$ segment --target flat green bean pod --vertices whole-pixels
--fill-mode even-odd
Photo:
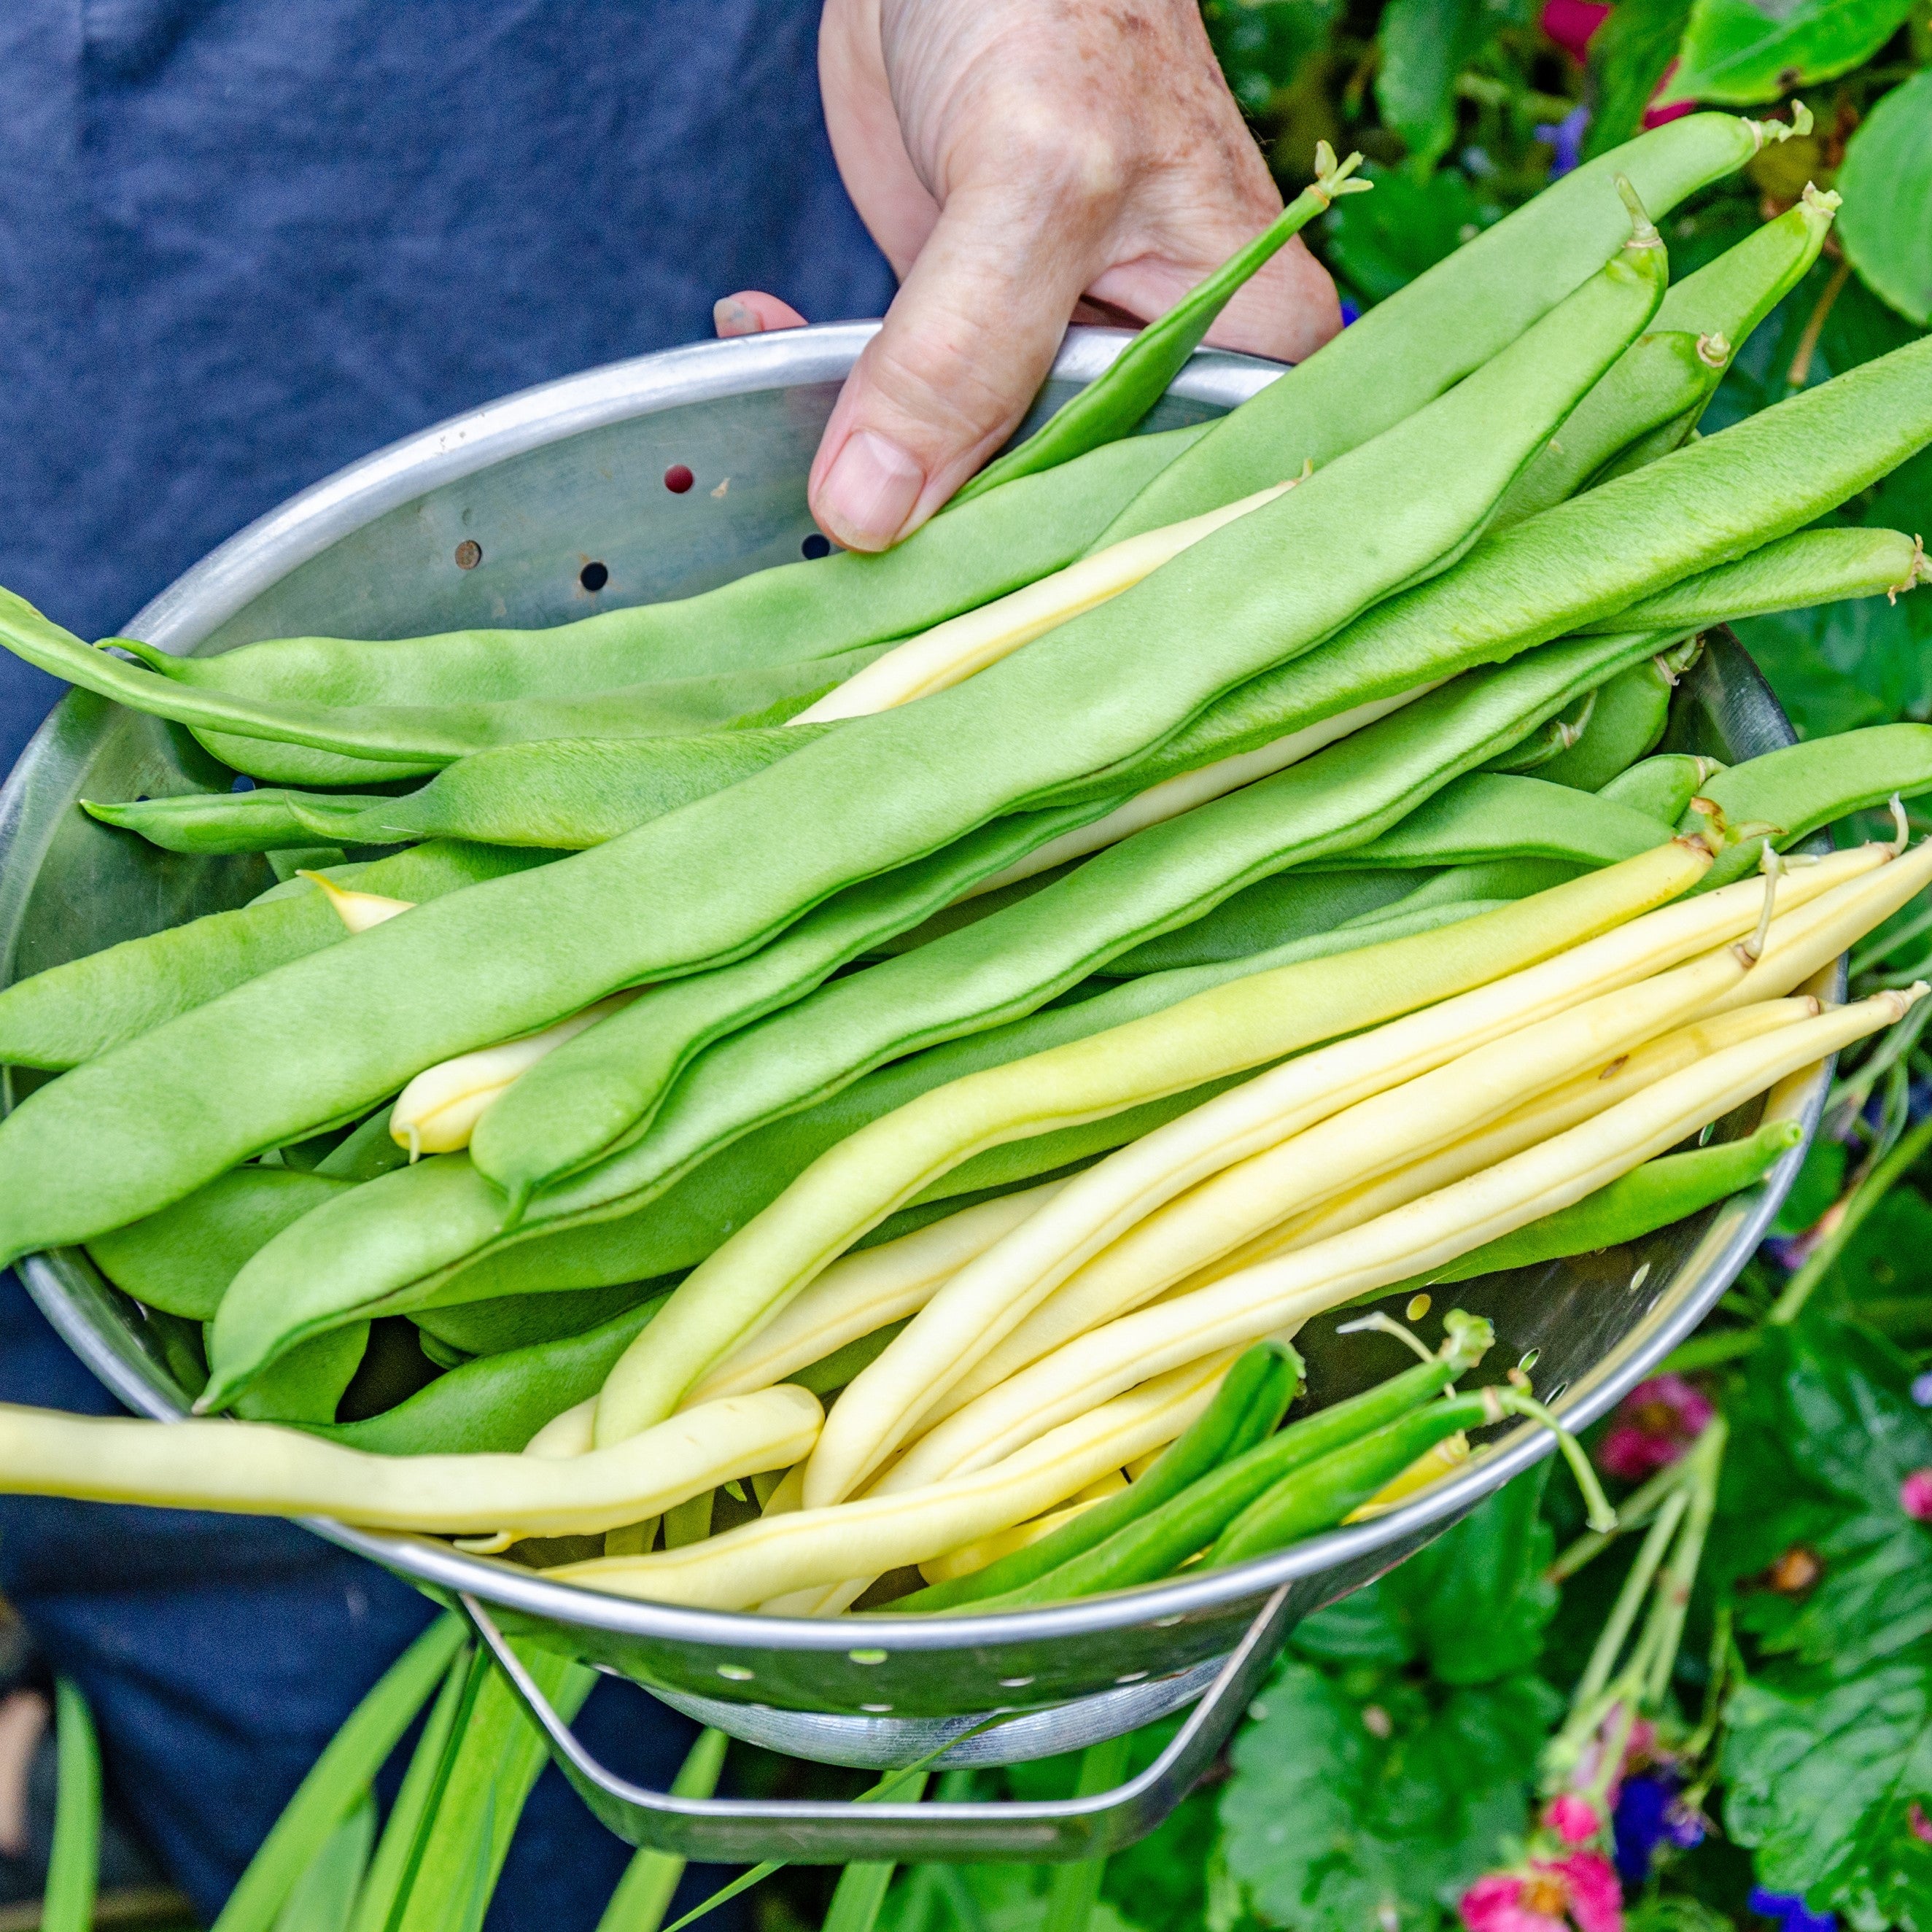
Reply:
[[[1498,528],[1550,506],[1572,494],[1625,452],[1640,448],[1646,461],[1669,452],[1693,430],[1735,356],[1749,336],[1817,259],[1839,200],[1808,187],[1798,203],[1667,291],[1652,326],[1586,399],[1547,449],[1526,470],[1497,512]]]
[[[369,1339],[369,1324],[358,1322],[311,1338],[283,1357],[233,1405],[233,1412],[242,1420],[308,1424],[332,1423],[341,1399],[362,1361]]]
[[[215,754],[236,769],[280,784],[339,784],[428,773],[481,749],[540,740],[646,737],[698,734],[726,726],[778,724],[880,655],[882,645],[766,671],[684,680],[678,685],[634,685],[572,695],[447,700],[438,704],[346,704],[310,695],[256,698],[186,682],[114,654],[122,640],[90,647],[8,592],[0,592],[0,644],[52,674],[146,712],[190,726]],[[167,662],[218,664],[219,658]]]
[[[347,1447],[387,1454],[521,1451],[538,1430],[560,1413],[594,1394],[614,1362],[648,1324],[662,1302],[661,1295],[630,1307],[586,1331],[480,1358],[451,1370],[389,1410],[358,1422],[334,1424],[315,1432]]]
[[[1127,433],[1159,400],[1234,294],[1316,215],[1326,211],[1339,194],[1359,192],[1371,184],[1349,180],[1361,158],[1356,154],[1340,165],[1324,142],[1316,148],[1316,181],[1294,200],[1270,225],[1133,338],[1108,370],[1019,446],[996,460],[966,484],[952,500],[956,506],[1006,482],[1053,466]]]
[[[567,1042],[515,1081],[483,1115],[471,1138],[478,1168],[506,1190],[514,1220],[533,1190],[556,1174],[573,1172],[644,1131],[677,1076],[712,1042],[808,995],[832,974],[884,938],[914,926],[986,876],[1108,808],[1102,800],[1055,812],[1014,814],[994,821],[926,859],[852,886],[818,908],[760,950],[734,964],[651,987],[628,1006]],[[545,1166],[532,1166],[526,1150],[542,1149]]]
[[[1681,824],[1724,842],[1710,873],[1720,881],[1742,876],[1756,867],[1766,841],[1780,851],[1850,812],[1882,806],[1892,796],[1915,796],[1932,790],[1932,725],[1900,722],[1802,742],[1730,768],[1712,777],[1691,802]]]
[[[919,856],[1082,774],[1133,758],[1239,682],[1319,642],[1393,586],[1445,563],[1466,544],[1523,461],[1648,318],[1661,290],[1662,251],[1645,237],[1453,393],[1270,503],[1219,530],[1132,588],[950,689],[888,712],[858,718],[751,778],[591,850],[414,909],[320,958],[295,960],[145,1034],[33,1095],[0,1126],[0,1257],[85,1238],[155,1210],[253,1154],[360,1114],[430,1064],[542,1028],[623,986],[743,955],[842,886]],[[1403,487],[1444,446],[1464,453],[1444,486],[1420,494]],[[42,640],[55,629],[13,598],[7,628]],[[1906,350],[1797,400],[1897,368]],[[1280,559],[1321,554],[1321,572],[1282,572]],[[1222,608],[1204,625],[1203,598]]]
[[[496,1354],[576,1336],[604,1323],[663,1291],[666,1284],[634,1281],[543,1294],[523,1294],[411,1312],[415,1324],[435,1342],[467,1357]]]
[[[1697,790],[1724,767],[1715,760],[1690,754],[1661,754],[1644,759],[1616,775],[1597,794],[1600,799],[1622,805],[1675,828]]]
[[[166,676],[201,688],[260,698],[299,698],[324,692],[340,704],[412,705],[583,695],[646,683],[788,666],[900,638],[1004,594],[1075,560],[1143,484],[1205,432],[1195,426],[1152,436],[1126,438],[981,502],[943,524],[937,521],[886,554],[849,553],[758,571],[692,597],[604,612],[566,625],[528,629],[476,628],[402,640],[296,637],[244,645],[211,658],[176,658],[131,639],[123,643]],[[477,585],[488,601],[487,571]]]
[[[1660,216],[1696,190],[1744,166],[1767,140],[1788,139],[1791,129],[1711,113],[1685,117],[1644,134],[1574,170],[1366,314],[1316,353],[1214,426],[1208,434],[1151,481],[1099,540],[1104,543],[1202,512],[1297,472],[1306,460],[1318,468],[1426,406],[1432,398],[1498,353],[1588,278],[1623,242],[1627,228],[1614,182],[1624,176],[1653,216]]]
[[[1538,768],[1537,776],[1543,782],[1597,795],[1611,780],[1644,758],[1660,740],[1668,724],[1672,692],[1688,664],[1684,652],[1664,652],[1628,668],[1601,686],[1580,738]],[[1694,638],[1688,649],[1692,659],[1701,646]]]
[[[296,881],[237,910],[212,914],[37,972],[0,992],[0,1062],[59,1071],[88,1061],[269,970],[340,942],[349,935],[322,893],[307,881]],[[360,890],[421,902],[542,863],[550,854],[440,840],[372,863],[344,868],[332,876]]]
[[[1647,656],[1655,640],[1641,636],[1616,646],[1566,646],[1466,676],[1268,779],[1136,835],[1030,897],[916,950],[839,982],[724,1042],[668,1103],[655,1128],[596,1180],[586,1174],[568,1193],[590,1202],[624,1175],[626,1193],[682,1168],[754,1119],[809,1103],[874,1066],[955,1034],[994,1025],[1045,1004],[1148,937],[1183,926],[1258,877],[1345,852],[1404,819],[1430,796],[1619,662]],[[600,1090],[599,1027],[550,1056],[518,1082],[524,1105],[508,1112],[507,1095],[472,1149],[478,1168],[518,1202],[583,1168],[608,1147],[564,1133],[576,1117],[594,1126],[603,1118],[567,1097],[580,1084]],[[1638,820],[1627,836],[1654,845],[1660,828]],[[512,1137],[502,1127],[527,1121],[546,1132]]]
[[[104,1234],[88,1245],[89,1254],[110,1281],[142,1304],[196,1321],[212,1321],[224,1293],[242,1266],[274,1235],[327,1198],[346,1191],[352,1184],[317,1174],[253,1165],[234,1169],[159,1214]]]
[[[1577,626],[1579,632],[1652,626],[1672,629],[1708,628],[1750,616],[1880,595],[1896,596],[1932,579],[1922,548],[1914,538],[1884,528],[1846,527],[1803,531],[1764,545],[1736,562],[1689,577],[1606,617]]]

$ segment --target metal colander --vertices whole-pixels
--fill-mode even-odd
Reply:
[[[1547,1435],[1518,1428],[1483,1446],[1462,1473],[1385,1516],[1316,1538],[1268,1560],[1096,1600],[996,1616],[800,1620],[664,1607],[602,1595],[428,1538],[308,1526],[463,1607],[526,1696],[578,1789],[621,1836],[711,1860],[1088,1857],[1151,1829],[1213,1757],[1296,1620],[1400,1562],[1550,1448]],[[630,361],[521,392],[392,446],[307,491],[216,550],[133,620],[128,632],[179,652],[210,652],[267,637],[313,634],[400,636],[477,624],[548,625],[618,605],[695,592],[747,570],[796,558],[812,536],[804,478],[840,382],[875,325],[854,323],[742,338]],[[271,882],[259,857],[192,859],[160,852],[78,812],[76,800],[226,788],[230,778],[180,730],[76,692],[56,709],[0,796],[0,952],[11,979],[253,896]],[[843,1804],[670,1798],[629,1786],[592,1761],[524,1678],[503,1635],[531,1636],[636,1680],[669,1704],[742,1738],[825,1762],[886,1766],[947,1750],[940,1762],[1006,1762],[1075,1749],[1199,1701],[1160,1762],[1118,1790],[1057,1804]],[[1797,1168],[1798,1150],[1758,1190],[1632,1246],[1461,1285],[1453,1299],[1495,1322],[1503,1360],[1539,1350],[1538,1382],[1574,1428],[1602,1415],[1694,1328],[1738,1272]],[[166,1419],[186,1406],[139,1310],[73,1250],[25,1262],[28,1288],[71,1346],[130,1408]],[[1720,634],[1677,695],[1670,745],[1736,760],[1792,742],[1789,724],[1741,648]],[[1148,424],[1166,428],[1222,413],[1270,380],[1273,364],[1211,352],[1197,356]],[[1338,1345],[1328,1319],[1300,1336],[1318,1400],[1350,1394],[1408,1360],[1392,1341],[1362,1334]],[[1055,407],[1118,352],[1118,331],[1072,331],[1039,410]],[[1808,1093],[1808,1133],[1822,1103],[1822,1076]],[[682,464],[696,485],[673,491],[665,472]]]

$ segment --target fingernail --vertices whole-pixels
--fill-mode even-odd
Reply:
[[[713,306],[714,328],[721,339],[764,332],[764,323],[757,314],[747,304],[732,296],[717,299]]]
[[[848,548],[869,550],[883,549],[895,538],[911,514],[925,483],[924,472],[912,457],[889,438],[872,430],[860,430],[848,438],[826,477],[819,494],[818,510],[832,536]]]

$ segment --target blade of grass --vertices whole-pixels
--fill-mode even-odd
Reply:
[[[376,1816],[374,1798],[366,1790],[359,1802],[340,1822],[296,1883],[274,1920],[274,1932],[345,1932],[356,1906],[374,1841]]]
[[[1860,1226],[1893,1186],[1907,1173],[1932,1144],[1932,1118],[1904,1133],[1882,1162],[1872,1169],[1852,1195],[1837,1225],[1792,1276],[1767,1318],[1773,1325],[1793,1322]]]
[[[686,1860],[674,1854],[646,1846],[632,1859],[600,1918],[596,1932],[658,1932],[685,1870]],[[722,1731],[708,1728],[699,1734],[671,1784],[670,1796],[683,1798],[708,1798],[716,1792],[729,1740]]]
[[[1052,1874],[1043,1932],[1086,1932],[1094,1908],[1098,1900],[1107,1858],[1102,1858],[1055,1866]],[[1129,1732],[1091,1744],[1082,1751],[1075,1796],[1090,1798],[1112,1789],[1124,1775],[1131,1748],[1132,1733]]]
[[[451,1662],[410,1761],[356,1902],[350,1932],[383,1932],[395,1903],[453,1734],[458,1709],[470,1677],[472,1654],[466,1646]]]
[[[426,1810],[421,1852],[388,1921],[392,1932],[450,1932],[474,1894],[481,1872],[481,1907],[486,1911],[529,1793],[548,1758],[547,1746],[502,1676],[482,1658],[479,1677],[466,1718],[459,1712],[440,1786]],[[538,1688],[567,1721],[574,1716],[597,1680],[595,1671],[559,1653],[519,1641],[517,1651]]]
[[[348,1812],[354,1807],[431,1692],[462,1641],[464,1626],[453,1613],[438,1618],[409,1647],[359,1704],[316,1760],[247,1868],[216,1921],[213,1932],[267,1932],[291,1891]]]
[[[62,1676],[56,1683],[58,1769],[56,1820],[41,1915],[42,1932],[87,1932],[92,1922],[97,1881],[100,1822],[100,1768],[96,1732],[86,1702],[75,1684]]]
[[[894,1862],[863,1862],[847,1865],[836,1886],[821,1932],[873,1932],[896,1866]],[[910,1802],[917,1802],[923,1795],[927,1778],[922,1773],[907,1796]]]

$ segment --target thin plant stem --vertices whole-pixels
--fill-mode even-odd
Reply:
[[[1787,392],[1794,392],[1804,388],[1824,325],[1848,280],[1851,266],[1849,257],[1840,260],[1828,279],[1804,328],[1786,375]]]
[[[92,1923],[98,1876],[101,1808],[101,1772],[98,1741],[92,1716],[80,1691],[71,1680],[62,1676],[56,1679],[57,1798],[52,1840],[41,1912],[42,1932],[87,1932]]]
[[[1692,1467],[1684,1492],[1688,1499],[1682,1529],[1659,1580],[1658,1601],[1641,1647],[1648,1653],[1648,1672],[1642,1688],[1646,1700],[1653,1708],[1661,1704],[1673,1674],[1690,1600],[1714,1509],[1718,1473],[1727,1438],[1727,1427],[1721,1417],[1714,1417],[1684,1460]]]
[[[1580,1713],[1595,1702],[1605,1690],[1641,1604],[1688,1504],[1685,1491],[1680,1486],[1666,1500],[1647,1534],[1572,1697],[1572,1713]]]
[[[1042,1932],[1085,1932],[1100,1894],[1106,1860],[1105,1857],[1055,1866],[1052,1874]],[[1132,1740],[1130,1732],[1090,1745],[1082,1754],[1075,1796],[1091,1797],[1112,1789],[1124,1777]]]
[[[1932,1117],[1904,1133],[1890,1153],[1863,1178],[1847,1201],[1838,1224],[1792,1277],[1766,1318],[1772,1324],[1785,1325],[1796,1320],[1816,1289],[1862,1223],[1890,1190],[1913,1166],[1932,1143]]]
[[[1684,1462],[1682,1459],[1661,1468],[1618,1506],[1618,1528],[1608,1532],[1586,1532],[1557,1556],[1544,1574],[1548,1581],[1560,1584],[1581,1570],[1610,1545],[1619,1534],[1643,1527],[1672,1490],[1684,1480]]]
[[[635,1853],[613,1893],[596,1928],[596,1932],[658,1932],[686,1867],[683,1856],[653,1847],[645,1847]],[[671,1782],[670,1796],[704,1799],[716,1792],[729,1742],[723,1732],[708,1728],[700,1732]],[[832,1917],[827,1921],[827,1932],[836,1920],[836,1898]],[[847,1876],[862,1868],[848,1867]],[[864,1932],[869,1932],[871,1920],[864,1921]]]

